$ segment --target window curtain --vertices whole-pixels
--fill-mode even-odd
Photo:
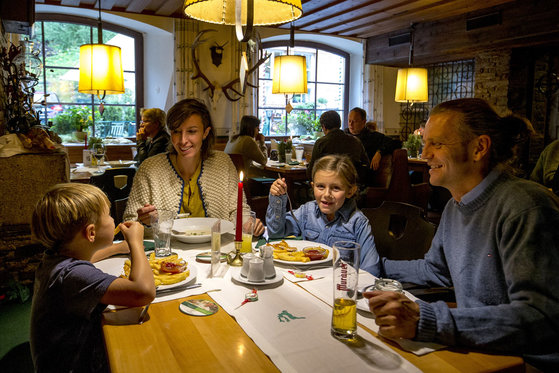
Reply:
[[[363,92],[364,108],[367,112],[370,120],[373,120],[377,122],[377,127],[380,132],[384,132],[383,107],[383,67],[378,65],[364,64],[364,78],[363,76],[364,85]]]
[[[257,95],[256,89],[247,86],[244,96],[241,97],[230,89],[228,93],[233,99],[240,98],[236,101],[229,101],[222,92],[221,87],[239,77],[241,51],[242,46],[237,40],[234,28],[229,26],[212,25],[193,20],[181,19],[175,19],[175,31],[175,75],[174,92],[177,101],[187,98],[196,98],[204,102],[209,109],[217,136],[229,136],[239,132],[239,125],[242,115],[258,115],[255,111]],[[216,87],[213,98],[210,97],[206,82],[200,78],[192,81],[191,77],[196,72],[191,56],[191,46],[200,31],[212,29],[218,32],[209,32],[203,35],[201,40],[208,40],[198,48],[210,48],[214,43],[210,44],[213,37],[219,37],[221,45],[226,42],[224,49],[222,63],[219,67],[213,66],[210,59],[198,50],[199,65],[201,69],[208,78]],[[258,52],[247,52],[249,68],[258,60]],[[258,70],[246,79],[256,86]],[[232,87],[241,93],[240,83],[235,83]]]

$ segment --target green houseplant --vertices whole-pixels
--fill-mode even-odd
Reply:
[[[78,141],[84,141],[86,132],[93,124],[92,115],[90,109],[85,106],[72,106],[56,116],[53,120],[53,130],[59,134],[68,134],[74,132],[74,135]]]
[[[405,148],[408,152],[408,156],[417,158],[419,154],[419,151],[422,145],[422,139],[421,135],[411,133],[413,134],[409,134],[407,139],[403,144]]]

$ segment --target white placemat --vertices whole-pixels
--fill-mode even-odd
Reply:
[[[301,281],[299,285],[328,304],[332,303],[333,299],[331,274],[329,280]],[[443,348],[447,346],[434,343],[422,342],[399,338],[393,340],[397,343],[405,350],[420,356]],[[364,315],[358,312],[357,317],[357,321],[378,334],[379,327],[375,322],[373,313]],[[359,271],[359,289],[371,284],[375,282],[376,277],[365,271]],[[405,295],[410,299],[414,301],[418,299],[410,293],[405,291]],[[314,275],[325,271],[324,269],[319,271],[309,271]],[[329,269],[330,273],[333,270]]]
[[[242,328],[271,359],[281,372],[321,372],[346,370],[360,372],[364,371],[381,372],[420,372],[417,368],[388,347],[381,341],[362,329],[358,330],[361,343],[359,347],[350,347],[331,336],[330,331],[332,308],[320,300],[313,297],[295,284],[285,280],[277,287],[262,287],[257,289],[259,300],[239,307],[246,294],[252,290],[251,286],[240,285],[230,280],[232,272],[240,269],[232,268],[226,276],[222,291],[211,293],[211,297],[226,311],[233,316]]]

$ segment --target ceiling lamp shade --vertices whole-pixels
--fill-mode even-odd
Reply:
[[[258,26],[272,25],[290,22],[299,18],[302,14],[302,9],[301,0],[254,0],[254,14],[253,25]],[[184,11],[187,16],[198,20],[217,24],[232,25],[236,25],[236,16],[235,14],[236,4],[235,0],[185,0],[185,4]],[[243,26],[247,24],[247,0],[241,0],[242,4],[241,11],[241,22]]]
[[[80,55],[79,82],[78,91],[82,93],[93,94],[100,96],[104,93],[109,94],[121,94],[125,91],[124,86],[123,71],[121,61],[121,51],[120,47],[103,44],[85,44],[80,47]]]
[[[395,102],[427,102],[428,98],[427,69],[421,68],[405,68],[398,70],[395,98]]]
[[[286,94],[307,94],[307,73],[306,60],[305,56],[291,55],[283,55],[274,58],[274,71],[272,87],[272,93],[275,94],[281,93]]]

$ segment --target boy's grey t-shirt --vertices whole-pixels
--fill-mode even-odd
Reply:
[[[105,273],[98,269],[90,262],[62,256],[47,250],[36,272],[32,306],[30,343],[35,370],[41,372],[100,372],[108,370],[101,326],[101,313],[107,307],[99,301],[116,277]]]

